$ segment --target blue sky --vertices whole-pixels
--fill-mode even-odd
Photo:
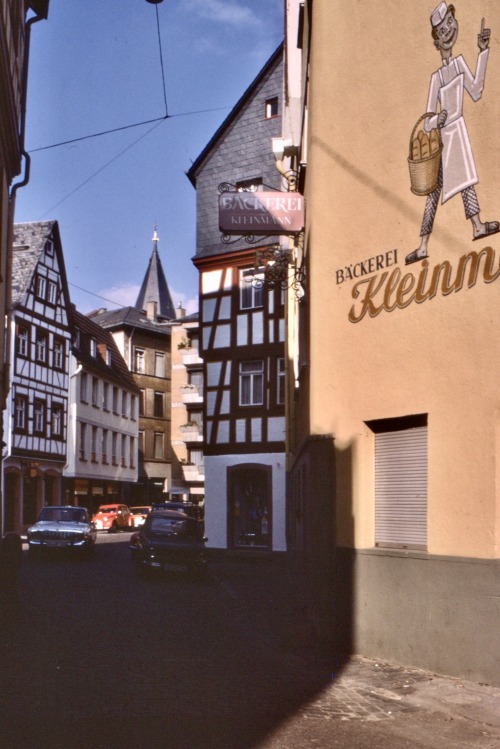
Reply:
[[[96,308],[134,304],[151,253],[154,224],[158,224],[159,251],[175,305],[181,302],[190,312],[197,308],[198,274],[191,261],[195,253],[195,191],[184,174],[283,38],[283,0],[165,0],[156,6],[142,0],[51,0],[48,19],[32,26],[27,115],[26,146],[32,157],[30,184],[18,191],[16,214],[17,222],[56,219],[59,223],[72,301],[84,313]],[[52,148],[46,146],[165,116],[165,108],[157,25],[157,11],[161,35],[168,119]]]

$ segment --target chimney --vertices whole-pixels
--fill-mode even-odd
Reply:
[[[186,310],[182,307],[182,303],[180,301],[176,309],[176,319],[178,319],[184,317],[186,314]]]
[[[151,320],[156,320],[157,316],[157,306],[158,306],[156,301],[150,301],[148,302],[147,303],[147,318]]]

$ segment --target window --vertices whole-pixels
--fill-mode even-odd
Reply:
[[[122,391],[122,416],[126,417],[128,414],[127,408],[128,402],[128,395],[126,391]]]
[[[240,405],[244,406],[249,405],[263,405],[263,388],[264,383],[263,368],[263,361],[257,361],[255,362],[241,362],[239,370],[240,386]]]
[[[40,299],[45,299],[46,293],[46,278],[38,275],[36,278],[36,296]]]
[[[107,428],[102,430],[101,453],[101,459],[103,464],[107,464],[107,460],[108,438],[108,432]]]
[[[40,330],[37,330],[36,339],[36,361],[39,363],[46,363],[47,359],[48,338],[46,333]]]
[[[160,460],[164,459],[164,437],[163,433],[159,432],[154,432],[154,458]]]
[[[85,461],[86,459],[86,430],[87,424],[81,421],[80,426],[80,441],[79,454],[80,460]]]
[[[35,399],[34,404],[34,422],[33,426],[34,430],[34,434],[41,435],[45,435],[46,415],[46,406],[45,402],[39,399]]]
[[[265,118],[268,119],[278,116],[278,97],[273,97],[266,100],[265,107]]]
[[[285,358],[278,358],[277,383],[277,404],[285,404]]]
[[[81,343],[81,332],[79,328],[77,328],[79,327],[75,328],[74,339],[74,346],[78,349],[80,349]]]
[[[99,381],[97,377],[92,377],[92,405],[96,407],[98,407],[99,388]]]
[[[27,326],[18,325],[16,332],[16,352],[18,356],[23,357],[29,357],[29,330]]]
[[[118,388],[117,386],[113,386],[113,413],[118,414]]]
[[[14,421],[15,431],[20,432],[25,432],[27,429],[27,420],[28,400],[26,396],[22,395],[16,395],[15,400],[15,408]]]
[[[130,449],[129,464],[131,468],[135,468],[135,441],[134,437],[130,437]]]
[[[189,462],[198,467],[199,468],[203,466],[204,462],[204,457],[202,449],[192,449],[188,451],[188,456]]]
[[[117,434],[116,432],[112,432],[112,463],[115,467],[117,464]]]
[[[255,279],[259,279],[262,275],[256,274],[254,270],[242,270],[240,273],[240,301],[241,309],[249,309],[263,306],[263,287],[259,284],[255,287],[254,283]]]
[[[59,370],[63,370],[64,366],[65,343],[62,339],[54,338],[53,363],[53,367]]]
[[[106,349],[106,364],[109,366],[113,365],[112,364],[112,349],[108,346]]]
[[[134,361],[134,368],[135,372],[140,373],[145,373],[145,353],[144,349],[135,348]]]
[[[103,410],[107,411],[109,408],[109,383],[105,382],[103,382],[103,391],[102,406]]]
[[[143,432],[142,430],[138,432],[138,443],[139,457],[144,457],[144,451],[145,437],[144,430]]]
[[[155,376],[161,378],[165,377],[165,355],[159,352],[155,352]]]
[[[375,471],[375,546],[407,548],[426,548],[427,542],[427,415],[420,415],[404,418],[383,420],[367,423],[374,433]]]
[[[52,281],[48,281],[48,293],[47,300],[50,304],[55,305],[57,302],[57,285],[56,283]]]
[[[136,396],[131,394],[130,397],[130,418],[133,420],[137,419],[136,418]]]
[[[144,389],[141,389],[139,395],[139,416],[143,416],[145,412],[145,393]]]
[[[62,404],[53,403],[52,406],[51,413],[52,437],[57,438],[62,438],[63,434],[63,408]]]
[[[164,416],[164,394],[161,392],[155,391],[154,396],[154,416],[161,418]]]
[[[262,191],[263,187],[262,179],[263,178],[260,177],[251,179],[238,181],[236,183],[236,192],[253,192]]]
[[[80,400],[83,404],[87,402],[87,382],[88,378],[87,373],[83,372],[82,371],[80,378]]]
[[[92,426],[91,439],[91,460],[93,463],[97,462],[97,440],[98,430],[96,426]]]
[[[97,358],[97,340],[93,337],[91,337],[90,342],[90,353],[93,358]]]
[[[126,467],[126,435],[121,435],[121,463],[122,467]]]
[[[45,248],[45,252],[47,256],[52,257],[54,256],[54,245],[53,241],[49,239],[49,240],[46,241]]]

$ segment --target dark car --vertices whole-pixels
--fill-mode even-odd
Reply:
[[[97,535],[95,526],[90,520],[86,508],[70,506],[47,506],[42,509],[36,523],[27,530],[27,536],[30,553],[44,549],[60,549],[79,550],[83,552],[90,552],[94,547]]]
[[[203,524],[198,520],[180,511],[163,509],[151,511],[140,530],[132,535],[130,545],[133,560],[138,566],[140,570],[149,571],[156,569],[168,571],[186,571],[195,576],[201,576],[207,571],[207,563],[205,551],[205,539],[203,535]]]
[[[203,508],[197,504],[190,502],[175,501],[171,500],[167,501],[153,503],[152,508],[154,510],[174,510],[183,512],[191,517],[201,520],[203,519]]]

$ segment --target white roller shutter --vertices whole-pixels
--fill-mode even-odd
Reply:
[[[375,433],[375,545],[415,548],[426,548],[427,544],[427,426],[422,426],[398,431]]]

